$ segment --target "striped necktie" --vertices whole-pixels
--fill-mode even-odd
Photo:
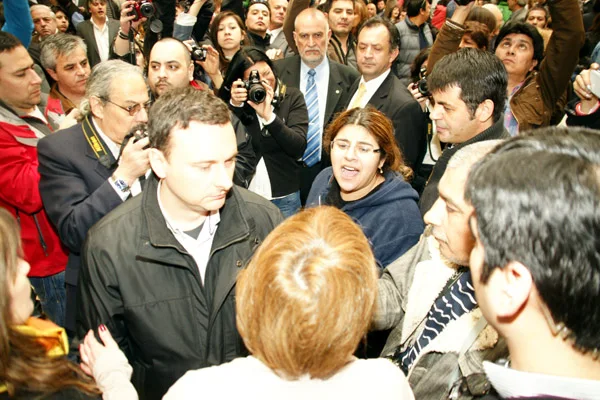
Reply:
[[[308,113],[309,123],[307,137],[307,144],[303,158],[304,162],[309,168],[321,160],[321,127],[319,121],[319,109],[317,88],[315,78],[316,71],[313,69],[308,70],[308,76],[305,97]]]

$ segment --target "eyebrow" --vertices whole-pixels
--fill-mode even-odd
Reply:
[[[211,159],[213,160],[200,160],[192,163],[192,165],[215,164],[221,162],[218,160]],[[234,154],[224,160],[224,161],[228,161],[234,159],[238,156],[238,152],[236,151]]]
[[[462,213],[464,210],[459,206],[451,199],[440,192],[439,193],[439,197],[443,199],[444,201],[445,202]]]

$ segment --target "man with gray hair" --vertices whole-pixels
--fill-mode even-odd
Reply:
[[[45,112],[47,118],[63,120],[66,115],[77,109],[85,93],[86,84],[91,71],[86,54],[87,48],[82,38],[72,35],[60,33],[48,37],[41,45],[41,59],[42,65],[46,71],[55,81],[52,85],[47,106]],[[77,115],[79,111],[75,111],[73,118]]]
[[[58,32],[56,16],[49,6],[39,4],[31,6],[30,11],[34,26],[34,30],[31,42],[28,48],[28,52],[36,64],[41,65],[40,58],[40,50],[41,41]]]
[[[449,161],[443,176],[439,183],[439,197],[423,219],[428,225],[418,244],[386,268],[379,282],[379,296],[373,323],[375,329],[392,329],[381,356],[389,358],[403,370],[417,399],[442,399],[450,398],[463,399],[485,394],[481,389],[486,388],[482,360],[495,360],[506,355],[506,347],[498,338],[498,334],[482,317],[475,298],[469,268],[469,258],[474,242],[468,222],[474,208],[464,200],[465,185],[472,166],[499,144],[501,140],[490,140],[467,145],[458,150]]]
[[[141,69],[119,60],[110,60],[96,67],[90,76],[80,109],[83,119],[79,124],[42,139],[38,145],[41,196],[49,217],[56,227],[60,238],[70,251],[65,278],[67,290],[66,327],[71,335],[75,328],[75,301],[81,249],[89,228],[110,211],[130,197],[141,193],[141,182],[149,168],[147,144],[149,139],[129,140],[125,136],[138,124],[147,123],[147,111],[150,105],[147,87]]]

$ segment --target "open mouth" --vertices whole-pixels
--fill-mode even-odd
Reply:
[[[351,179],[357,176],[359,172],[359,170],[351,167],[345,166],[341,168],[341,174],[344,179]]]

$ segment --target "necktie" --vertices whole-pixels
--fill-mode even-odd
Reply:
[[[319,121],[319,109],[317,88],[315,78],[316,71],[311,68],[308,72],[307,87],[306,85],[305,99],[308,111],[308,115],[309,121],[307,137],[307,144],[303,158],[304,163],[309,167],[310,167],[320,161],[321,153],[321,127]]]
[[[355,97],[348,109],[350,109],[358,107],[362,107],[361,103],[363,98],[366,93],[366,85],[362,82],[361,82],[358,89]]]

